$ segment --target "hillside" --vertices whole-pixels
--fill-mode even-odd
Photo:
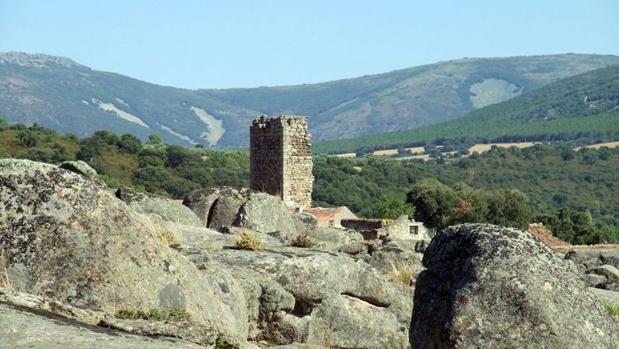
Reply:
[[[619,241],[619,198],[613,189],[619,182],[619,148],[582,149],[577,152],[570,147],[558,145],[537,145],[524,149],[494,149],[483,154],[453,161],[399,162],[374,158],[349,160],[318,155],[314,157],[315,184],[312,198],[316,206],[348,206],[356,213],[366,217],[385,217],[394,201],[403,204],[403,198],[413,186],[426,180],[436,179],[453,188],[462,188],[461,182],[480,190],[469,195],[476,200],[478,195],[495,200],[504,190],[518,189],[528,196],[527,205],[535,215],[555,215],[558,210],[567,208],[580,213],[590,212],[599,233],[593,241]],[[117,136],[107,131],[96,132],[92,137],[80,140],[70,135],[60,135],[49,129],[19,125],[4,125],[0,121],[0,157],[23,158],[50,163],[79,159],[87,161],[110,187],[130,187],[182,199],[190,190],[222,186],[247,187],[249,175],[249,153],[242,151],[230,151],[185,148],[177,145],[166,145],[154,136],[144,145],[132,135]]]
[[[44,55],[31,55],[19,53],[0,54],[0,116],[11,122],[36,123],[63,132],[74,132],[81,136],[88,136],[97,130],[108,130],[120,133],[128,132],[144,139],[150,134],[157,133],[167,142],[188,145],[197,144],[225,146],[238,145],[238,139],[244,139],[246,132],[238,126],[246,123],[258,112],[245,110],[198,95],[193,91],[155,85],[117,74],[93,70],[68,59]]]
[[[339,139],[359,135],[373,134],[381,131],[410,129],[457,118],[474,109],[503,101],[562,78],[611,64],[619,63],[619,58],[612,56],[568,55],[473,59],[462,59],[395,71],[389,73],[309,85],[239,89],[201,91],[204,95],[218,98],[235,105],[264,112],[268,114],[291,113],[311,116],[314,140]]]
[[[0,53],[0,116],[11,122],[36,123],[64,132],[73,132],[85,137],[97,130],[107,129],[118,133],[130,132],[145,140],[150,133],[158,133],[167,143],[224,147],[236,147],[248,144],[248,124],[256,115],[288,113],[310,116],[310,127],[315,141],[343,138],[418,127],[457,118],[474,109],[505,100],[563,78],[619,62],[619,57],[612,56],[567,54],[563,55],[455,60],[380,74],[322,83],[292,86],[215,90],[190,90],[155,85],[117,74],[94,70],[66,58],[22,53]]]
[[[328,142],[317,146],[318,150],[328,152],[347,152],[366,147],[382,147],[450,140],[475,142],[537,140],[568,139],[587,137],[611,138],[619,136],[619,65],[613,65],[561,80],[501,103],[492,105],[473,111],[458,119],[413,130],[385,133],[367,137]]]

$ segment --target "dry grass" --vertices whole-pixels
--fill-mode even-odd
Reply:
[[[471,154],[476,152],[480,154],[488,151],[494,146],[501,148],[505,148],[516,147],[521,149],[533,146],[540,142],[521,142],[517,143],[503,143],[481,144],[476,144],[468,149]]]
[[[413,276],[411,272],[402,267],[399,267],[392,263],[391,265],[391,269],[390,276],[392,281],[398,284],[404,285],[407,286],[411,286],[413,283]]]
[[[315,246],[317,242],[305,234],[301,234],[296,237],[296,238],[292,240],[290,245],[294,247],[305,248],[310,248]]]
[[[338,154],[334,155],[335,157],[344,158],[356,158],[356,153],[344,153],[342,154]]]
[[[186,311],[178,309],[179,310],[152,309],[147,311],[139,310],[129,310],[125,309],[117,312],[116,315],[117,318],[126,319],[131,319],[135,320],[137,319],[159,321],[190,321],[190,315]]]
[[[377,150],[372,153],[372,155],[377,156],[393,156],[398,154],[398,150],[396,149],[386,149],[384,150]]]
[[[569,246],[570,244],[560,239],[553,235],[551,231],[542,224],[538,223],[531,223],[528,228],[528,232],[535,236],[543,243],[549,247],[553,248],[559,246]]]
[[[242,232],[239,238],[236,242],[236,247],[240,249],[246,250],[259,251],[263,249],[264,245],[262,241],[258,238],[252,234],[248,232]]]
[[[410,148],[406,148],[407,151],[412,155],[423,155],[425,152],[425,147],[412,147]]]
[[[430,155],[425,154],[423,155],[418,155],[399,157],[393,159],[397,161],[416,160],[420,160],[427,161],[431,160],[431,159]]]
[[[171,245],[178,244],[182,242],[182,238],[173,232],[169,230],[165,229],[157,229],[154,234],[155,238],[156,238],[161,241],[165,244],[169,246]]]
[[[619,147],[619,141],[615,141],[617,142],[610,142],[593,144],[582,147],[578,147],[573,150],[577,151],[581,149],[581,148],[594,149],[599,149],[603,147],[607,147],[610,149]]]
[[[3,254],[0,254],[0,288],[13,289],[14,289],[14,286],[11,281],[9,277],[8,270],[8,262],[5,258]]]

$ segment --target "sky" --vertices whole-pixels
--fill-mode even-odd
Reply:
[[[465,57],[487,57],[573,53],[619,54],[619,0],[509,0],[427,1],[303,0],[203,0],[171,1],[141,0],[0,0],[0,51],[17,51],[65,56],[94,69],[114,72],[155,83],[183,88],[218,88],[266,86],[310,83],[366,75]]]

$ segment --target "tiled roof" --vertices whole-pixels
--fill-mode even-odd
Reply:
[[[343,214],[353,214],[347,207],[343,206],[342,207],[328,208],[318,208],[318,207],[306,209],[305,208],[304,212],[315,216],[318,221],[328,222],[337,218],[338,215]]]

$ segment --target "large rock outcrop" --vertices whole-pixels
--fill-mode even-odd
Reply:
[[[402,326],[393,312],[385,308],[368,303],[358,298],[345,295],[338,295],[324,300],[318,305],[312,314],[308,332],[308,343],[317,344],[330,348],[378,348],[401,349],[408,347],[408,340],[406,336],[406,332],[401,330]]]
[[[139,347],[145,340],[132,334],[168,338],[172,347],[214,346],[225,340],[240,348],[251,347],[253,340],[265,345],[285,344],[300,348],[304,345],[362,349],[406,349],[412,309],[411,284],[394,282],[392,265],[415,264],[410,245],[382,246],[383,241],[364,242],[358,233],[332,228],[320,228],[294,214],[277,198],[266,194],[226,189],[216,191],[215,199],[206,192],[194,192],[191,211],[177,202],[123,189],[115,195],[106,187],[83,176],[54,166],[23,160],[0,160],[0,268],[0,284],[31,295],[18,299],[6,291],[0,301],[0,329],[20,330],[23,335],[14,337],[16,345],[57,347],[68,346],[96,346],[108,341],[111,347]],[[190,314],[190,321],[177,322],[122,318],[120,310],[149,312],[154,309],[180,309]],[[239,250],[236,242],[247,232],[264,241],[264,251]],[[36,326],[63,334],[64,340],[56,342],[48,336],[36,337]],[[300,234],[305,234],[316,243],[307,247],[293,241]],[[213,222],[223,222],[221,232],[208,229],[200,218]],[[50,324],[49,317],[64,316],[70,320]],[[154,340],[143,346],[157,348],[166,343]],[[33,316],[42,312],[51,313],[43,317]],[[23,313],[17,308],[31,308]],[[80,343],[80,333],[86,336]]]
[[[427,249],[422,262],[428,268],[418,276],[415,290],[413,319],[411,327],[411,341],[416,348],[619,348],[619,329],[593,294],[589,292],[576,273],[573,264],[567,262],[528,233],[513,229],[481,224],[466,224],[448,228],[436,236]]]
[[[75,161],[67,161],[60,163],[58,167],[81,175],[93,181],[103,184],[103,182],[96,171],[96,170],[91,167],[85,162],[81,160]]]
[[[30,312],[21,308],[16,308],[0,303],[0,348],[34,348],[57,349],[78,348],[101,349],[199,349],[205,347],[173,338],[151,338],[143,336],[139,336],[100,327],[90,326],[52,316],[47,317],[37,312]]]
[[[217,251],[201,252],[188,250],[188,257],[201,268],[211,268],[212,263],[223,266],[243,281],[251,320],[258,325],[251,332],[258,339],[277,344],[286,344],[294,342],[303,342],[341,348],[408,348],[408,330],[412,308],[410,288],[390,281],[389,276],[380,273],[361,260],[356,260],[344,254],[287,247],[272,247],[264,251],[248,251],[228,249]]]
[[[32,295],[0,287],[0,340],[0,348],[43,348],[47,349],[84,348],[199,348],[253,349],[256,347],[244,341],[225,336],[206,325],[178,319],[166,320],[124,319],[100,311],[75,307],[51,298]]]
[[[183,200],[183,204],[188,207],[196,214],[206,227],[220,231],[226,231],[227,227],[233,226],[242,227],[262,233],[275,235],[282,240],[290,240],[297,236],[300,222],[280,198],[264,193],[252,192],[247,189],[237,189],[226,187],[197,190],[191,193]]]
[[[183,204],[189,208],[196,214],[206,227],[217,230],[221,230],[227,226],[231,226],[237,221],[240,208],[248,200],[250,193],[248,189],[238,189],[227,187],[213,188],[195,190],[187,195],[183,200]]]
[[[138,213],[153,215],[157,215],[167,221],[181,225],[196,226],[202,226],[201,220],[197,217],[195,213],[188,208],[170,199],[153,196],[144,196],[137,200],[133,200],[127,204],[128,206]]]
[[[132,210],[104,187],[82,176],[51,165],[24,160],[0,159],[0,252],[4,260],[8,282],[16,290],[55,298],[75,306],[99,309],[112,314],[120,310],[148,310],[156,308],[180,309],[189,313],[194,321],[205,323],[224,333],[246,338],[248,329],[245,299],[238,282],[221,268],[201,271],[185,258],[159,240],[157,229]]]
[[[292,239],[297,235],[294,217],[290,210],[283,201],[271,195],[264,193],[251,193],[247,202],[242,205],[240,209],[237,224],[242,227],[257,231],[264,233],[270,233],[279,232],[281,237],[285,239]]]

